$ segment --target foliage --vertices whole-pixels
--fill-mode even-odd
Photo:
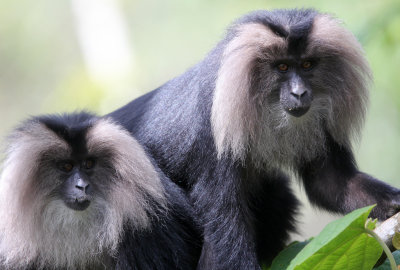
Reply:
[[[291,270],[338,270],[342,269],[361,270],[365,270],[372,269],[382,254],[382,247],[371,230],[375,228],[376,221],[368,220],[368,216],[374,205],[356,210],[340,219],[334,221],[327,225],[320,234],[309,242],[293,243],[278,255],[274,260],[271,266],[270,270],[280,270],[284,269]],[[384,264],[376,269],[383,270],[391,269],[389,263],[385,262]],[[400,255],[396,254],[397,258]]]
[[[378,267],[374,268],[374,270],[391,270],[390,264],[388,259],[386,259],[384,263]],[[393,252],[393,255],[395,259],[397,265],[400,265],[400,250],[396,250],[398,251]]]

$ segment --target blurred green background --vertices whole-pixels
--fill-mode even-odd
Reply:
[[[324,12],[332,13],[343,20],[348,28],[352,30],[363,45],[374,72],[375,81],[371,93],[371,104],[362,139],[355,147],[360,168],[400,188],[400,0],[362,0],[310,1],[210,0],[69,0],[65,1],[43,0],[1,0],[0,5],[0,112],[1,118],[0,135],[2,139],[17,122],[31,115],[75,110],[87,108],[102,115],[153,89],[169,79],[183,72],[202,58],[224,34],[226,26],[234,19],[251,10],[260,9],[312,7]],[[321,227],[332,217],[321,211],[310,210],[302,190],[298,194],[304,201],[300,229],[301,235],[295,235],[298,239],[317,234]]]

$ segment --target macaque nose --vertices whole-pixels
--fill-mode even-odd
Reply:
[[[89,189],[89,183],[85,182],[84,180],[80,178],[77,182],[75,186],[78,189],[85,192],[86,194],[88,187]]]
[[[306,95],[307,91],[308,90],[302,87],[295,87],[293,88],[292,89],[292,90],[290,94],[297,99],[301,99],[302,98]]]

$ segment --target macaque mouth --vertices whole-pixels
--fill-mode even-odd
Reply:
[[[285,111],[289,114],[295,117],[300,117],[307,113],[310,107],[311,106],[302,106],[298,107],[293,107],[285,108]]]
[[[76,211],[82,211],[86,210],[89,206],[91,202],[88,197],[79,197],[81,198],[70,199],[72,200],[68,201],[65,202],[68,208],[69,208]]]

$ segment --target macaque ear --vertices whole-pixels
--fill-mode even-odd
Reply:
[[[284,45],[283,39],[272,32],[269,28],[264,25],[256,23],[249,23],[238,26],[235,36],[229,41],[224,50],[220,68],[218,74],[213,100],[211,120],[213,133],[219,158],[224,154],[232,154],[235,159],[243,159],[245,154],[249,138],[254,135],[256,124],[258,120],[257,105],[253,98],[251,91],[252,82],[256,77],[254,73],[257,59],[262,58],[264,49],[272,45]]]

